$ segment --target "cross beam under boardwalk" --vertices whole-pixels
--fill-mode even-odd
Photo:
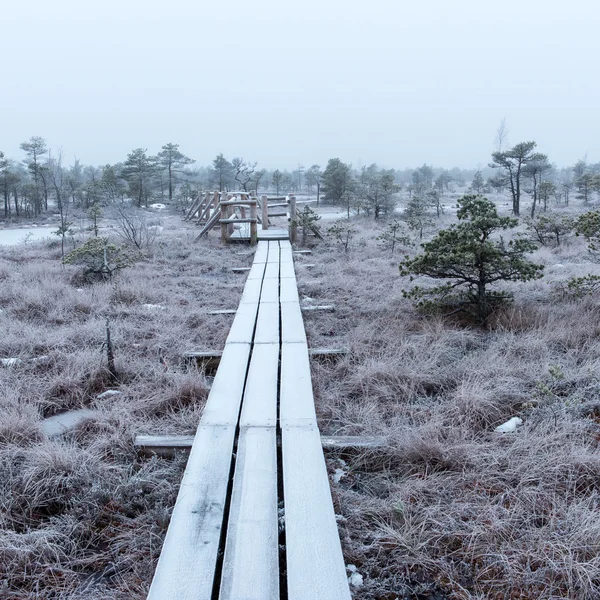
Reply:
[[[260,241],[244,289],[197,432],[148,598],[157,600],[351,600],[314,407],[308,353],[289,241]],[[283,513],[284,529],[280,531],[279,513]]]

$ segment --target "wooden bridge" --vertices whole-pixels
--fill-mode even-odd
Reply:
[[[313,400],[308,348],[299,300],[290,241],[260,241],[194,441],[148,599],[158,600],[350,600],[350,595]]]
[[[201,225],[201,229],[195,241],[199,240],[215,227],[221,227],[221,242],[240,241],[250,241],[253,245],[259,240],[282,240],[289,239],[294,244],[296,240],[297,230],[296,218],[297,214],[297,202],[295,196],[270,197],[263,195],[259,198],[255,192],[207,192],[200,193],[185,215],[185,220],[194,221]],[[272,218],[286,217],[287,223],[285,228],[271,228]],[[317,228],[311,229],[316,236],[322,237]]]

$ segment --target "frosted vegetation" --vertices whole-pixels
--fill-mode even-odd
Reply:
[[[311,348],[347,348],[334,358],[314,357],[311,363],[320,428],[324,434],[376,436],[385,440],[384,448],[327,454],[333,494],[346,563],[353,566],[358,599],[598,598],[600,594],[600,525],[598,518],[600,467],[600,346],[598,165],[582,163],[559,170],[527,143],[493,153],[492,167],[476,171],[421,168],[392,172],[375,166],[357,170],[338,160],[293,172],[261,170],[252,162],[218,156],[210,167],[198,167],[169,143],[154,157],[136,149],[121,165],[65,167],[38,137],[22,145],[27,164],[3,158],[0,183],[6,201],[4,227],[46,223],[56,233],[47,241],[0,247],[0,595],[13,600],[41,598],[141,599],[146,597],[185,463],[184,455],[174,459],[139,457],[133,443],[136,434],[193,435],[210,388],[210,374],[183,361],[186,350],[221,350],[232,316],[208,314],[212,310],[237,308],[245,276],[230,269],[252,265],[252,253],[244,246],[220,247],[215,233],[193,245],[197,227],[179,218],[201,188],[309,195],[317,212],[351,217],[319,223],[325,239],[318,242],[308,230],[298,237],[313,253],[296,257],[300,294],[306,304],[335,305],[335,312],[306,312],[305,323]],[[472,284],[448,269],[457,263],[467,275],[483,254],[502,276],[486,283],[486,311],[473,310]],[[50,439],[43,419],[74,409],[90,411],[69,434]],[[479,241],[470,234],[478,205],[497,226]],[[111,369],[105,347],[108,318],[114,355]],[[491,202],[475,198],[465,213],[465,197],[483,193]],[[432,301],[414,304],[416,286]]]

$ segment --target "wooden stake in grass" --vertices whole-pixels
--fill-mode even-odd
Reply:
[[[104,344],[102,344],[106,346],[108,369],[111,377],[114,381],[118,381],[118,374],[116,370],[115,363],[113,348],[111,340],[110,322],[108,317],[106,319],[106,340]]]

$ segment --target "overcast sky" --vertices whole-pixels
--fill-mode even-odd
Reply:
[[[532,139],[558,165],[569,165],[587,154],[589,161],[600,161],[600,74],[600,3],[596,0],[506,0],[497,3],[480,0],[306,0],[302,1],[108,0],[90,3],[79,0],[4,1],[0,18],[0,49],[2,58],[0,150],[13,157],[20,157],[19,143],[33,135],[43,136],[54,150],[61,147],[68,163],[76,156],[87,165],[121,161],[134,148],[143,147],[155,154],[165,142],[179,143],[182,151],[205,165],[219,152],[259,162],[262,167],[294,168],[299,162],[306,167],[336,156],[357,166],[374,162],[387,167],[402,168],[426,163],[446,167],[474,167],[487,164],[500,119],[506,116],[511,144]]]

